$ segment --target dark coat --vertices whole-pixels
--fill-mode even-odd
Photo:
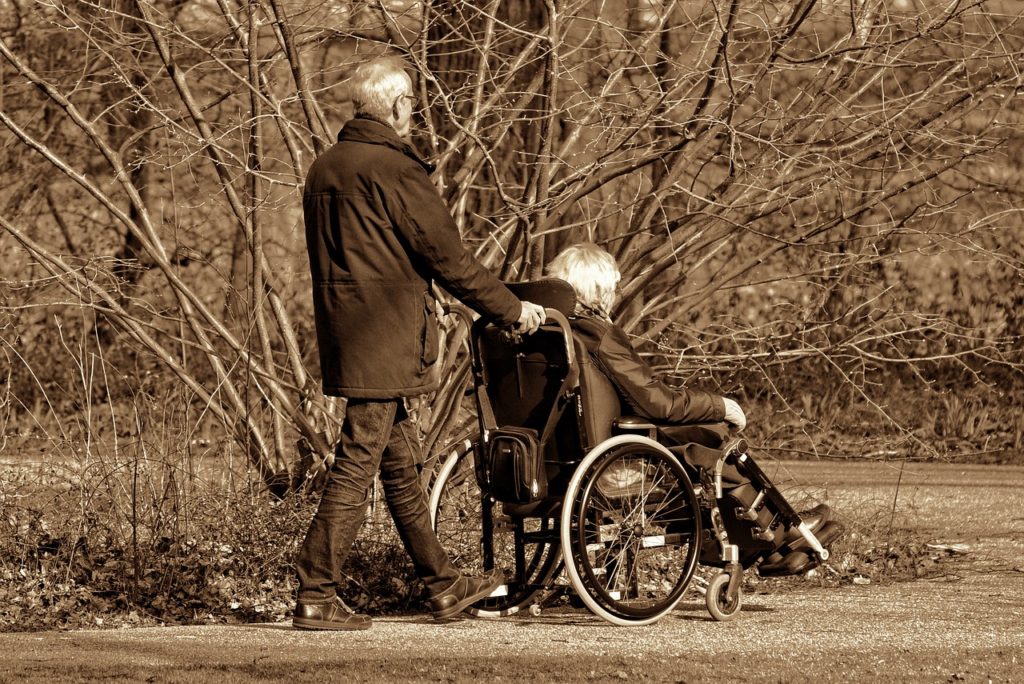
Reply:
[[[637,353],[625,332],[618,326],[596,317],[584,315],[571,318],[570,325],[597,365],[617,389],[621,399],[635,415],[656,421],[679,423],[708,423],[723,421],[725,414],[725,406],[722,397],[707,392],[672,388],[655,376],[652,369]]]
[[[435,303],[430,286],[431,279],[484,316],[509,326],[517,321],[521,312],[521,302],[463,247],[459,231],[428,175],[432,169],[388,125],[358,117],[344,126],[335,145],[313,162],[306,179],[303,202],[306,237],[312,277],[314,311],[324,394],[353,398],[386,399],[419,395],[436,388],[438,377],[433,367],[439,352]]]

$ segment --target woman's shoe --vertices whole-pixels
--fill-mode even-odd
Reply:
[[[839,538],[845,531],[845,527],[837,521],[829,521],[823,525],[814,534],[823,547],[825,547]],[[788,545],[787,551],[811,551],[810,544],[801,535],[797,540]]]
[[[777,551],[766,557],[758,567],[758,574],[764,577],[801,574],[817,566],[818,562],[809,544],[801,535],[790,545],[782,547]],[[811,530],[822,546],[826,547],[840,537],[845,532],[845,527],[837,521],[827,521],[817,531]]]
[[[816,563],[808,553],[801,551],[792,551],[784,556],[780,556],[778,561],[762,563],[757,569],[759,576],[766,577],[792,575],[800,574],[814,567]]]
[[[827,504],[821,503],[805,511],[799,513],[802,522],[807,525],[812,532],[816,532],[829,520],[831,513],[831,509]],[[789,545],[803,538],[797,526],[793,525],[786,532],[782,546]]]

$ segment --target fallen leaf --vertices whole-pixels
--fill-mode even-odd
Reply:
[[[961,543],[953,543],[949,544],[937,543],[930,543],[925,545],[932,549],[948,551],[952,553],[965,554],[971,549],[967,544]]]

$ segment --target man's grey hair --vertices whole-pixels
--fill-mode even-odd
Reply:
[[[386,121],[398,97],[407,93],[407,63],[399,57],[384,57],[361,64],[353,72],[350,83],[350,94],[356,114],[364,114],[382,121]]]

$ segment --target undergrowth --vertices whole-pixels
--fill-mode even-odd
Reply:
[[[315,492],[294,493],[281,501],[270,496],[227,441],[195,452],[171,430],[152,431],[150,441],[71,441],[37,450],[36,457],[0,465],[0,631],[195,623],[278,621],[287,619],[294,604],[294,558],[316,506]],[[783,591],[807,582],[829,584],[884,582],[942,575],[952,552],[927,545],[930,540],[895,525],[887,511],[858,506],[836,510],[848,532],[831,546],[830,561],[804,578],[762,579],[747,572],[748,591]],[[805,443],[798,448],[770,450],[771,458],[785,459],[818,449],[818,456],[897,460],[910,457],[908,442],[872,429],[868,415],[857,408],[839,409],[841,399],[822,392],[822,401],[806,409],[815,421],[792,426],[767,413],[767,406],[751,402],[749,438],[757,446]],[[425,611],[423,591],[381,500],[375,502],[346,566],[347,584],[340,589],[350,606],[375,614]],[[984,451],[985,439],[1019,459],[1005,432],[1024,427],[1013,422],[1002,409],[972,395],[946,395],[928,404],[905,403],[901,416],[931,430],[920,438],[934,441],[947,434],[949,448],[969,453]],[[5,453],[16,453],[24,444],[8,434]]]
[[[60,471],[50,468],[46,476],[37,471],[33,482],[5,473],[0,491],[0,631],[142,626],[166,624],[268,622],[287,620],[294,603],[293,561],[315,507],[316,496],[308,494],[277,500],[258,494],[197,487],[186,497],[188,509],[176,508],[177,522],[154,537],[125,534],[80,508],[75,484],[60,481]],[[803,578],[761,579],[747,572],[747,592],[781,591],[806,582],[830,584],[882,582],[941,574],[945,552],[928,547],[926,541],[905,530],[890,528],[881,512],[839,510],[848,533],[833,545],[829,563]],[[350,606],[376,614],[425,610],[422,590],[382,503],[372,508],[346,567],[348,582],[341,590]],[[27,490],[44,485],[52,496],[18,500]]]
[[[148,526],[126,533],[126,523],[93,497],[91,511],[80,507],[82,491],[72,482],[60,482],[57,470],[48,467],[28,476],[10,469],[0,474],[0,631],[9,631],[176,624],[279,621],[287,618],[294,604],[294,558],[315,509],[316,497],[306,493],[278,501],[262,493],[234,492],[197,487],[170,512],[177,519],[152,535]],[[371,510],[346,567],[348,585],[341,589],[350,605],[378,614],[419,608],[422,597],[414,573],[383,507]],[[25,491],[36,491],[26,502]],[[49,494],[40,496],[43,485]]]
[[[800,404],[785,403],[777,395],[741,397],[748,420],[745,437],[780,459],[859,459],[871,461],[897,461],[910,460],[942,462],[1024,464],[1024,415],[1010,396],[1024,388],[1005,390],[982,386],[929,393],[920,393],[894,386],[887,392],[884,403],[873,405],[857,398],[848,388],[823,386],[816,392],[802,392]]]

